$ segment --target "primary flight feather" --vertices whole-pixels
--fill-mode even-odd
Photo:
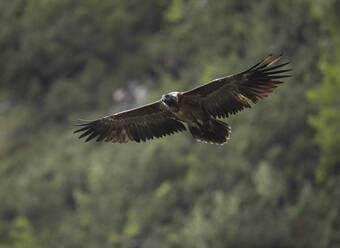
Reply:
[[[157,101],[147,105],[118,113],[78,125],[80,129],[76,130],[75,133],[81,132],[80,138],[85,138],[86,142],[93,139],[115,143],[126,143],[130,141],[138,142],[173,134],[177,132],[185,131],[187,126],[193,137],[198,141],[221,145],[227,142],[230,137],[230,125],[215,118],[225,118],[240,111],[245,108],[249,108],[251,102],[255,103],[264,98],[280,84],[282,79],[291,76],[284,73],[292,70],[283,68],[289,63],[274,65],[281,57],[274,57],[268,56],[250,68],[243,72],[214,80],[204,85],[185,92],[173,92],[163,95],[161,99]]]

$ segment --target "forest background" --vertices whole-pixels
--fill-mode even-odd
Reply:
[[[282,1],[210,0],[11,0],[1,0],[0,5],[0,248],[42,247],[57,248],[63,247],[184,248],[259,247],[264,248],[304,247],[309,248],[340,247],[340,0],[286,0]],[[78,118],[94,119],[111,113],[159,99],[162,93],[177,90],[187,90],[221,76],[242,71],[270,53],[277,54],[283,52],[283,61],[289,61],[294,75],[264,101],[228,120],[233,128],[231,140],[227,145],[219,146],[196,143],[188,133],[140,144],[82,143],[73,132]]]

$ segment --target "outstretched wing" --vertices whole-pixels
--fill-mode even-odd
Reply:
[[[170,135],[176,132],[186,130],[185,126],[180,122],[174,119],[173,115],[164,106],[161,101],[158,101],[153,103],[137,108],[115,114],[96,120],[88,122],[84,124],[80,124],[81,128],[75,131],[74,133],[82,132],[79,138],[87,137],[85,142],[96,138],[96,141],[105,141],[115,143],[125,143],[131,141],[139,142],[155,138],[153,137],[159,138],[166,135]]]
[[[215,117],[227,117],[231,114],[234,114],[243,109],[250,107],[250,102],[257,103],[259,100],[264,98],[277,87],[278,84],[283,82],[279,80],[290,76],[290,75],[283,74],[292,70],[288,69],[281,69],[290,62],[273,66],[281,57],[272,58],[271,56],[268,56],[247,70],[241,73],[217,79],[214,80],[207,84],[186,92],[184,92],[183,97],[190,96],[197,96],[201,98],[203,108],[211,115]]]

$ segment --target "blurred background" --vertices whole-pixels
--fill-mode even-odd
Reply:
[[[0,248],[44,247],[55,248],[66,247],[179,248],[268,247],[275,248],[296,247],[317,248],[340,246],[340,0],[288,0],[284,1],[208,0],[18,0],[7,1],[1,0],[0,8]],[[221,147],[194,142],[189,134],[182,134],[139,144],[82,143],[73,133],[77,119],[93,119],[132,107],[159,99],[162,93],[177,90],[187,90],[221,76],[242,71],[270,53],[277,54],[283,52],[283,61],[290,61],[293,75],[264,101],[227,120],[233,127],[230,143]]]

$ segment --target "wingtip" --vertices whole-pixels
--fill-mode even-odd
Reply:
[[[80,126],[86,126],[94,122],[95,121],[97,120],[92,120],[78,119],[77,122],[79,122],[73,125],[78,126],[82,127]],[[82,123],[79,123],[80,122]]]
[[[278,56],[271,61],[265,66],[268,67],[275,63],[282,58],[281,57],[280,55]]]
[[[272,54],[267,55],[262,61],[261,61],[259,65],[262,65],[263,64],[267,61],[272,57]]]

